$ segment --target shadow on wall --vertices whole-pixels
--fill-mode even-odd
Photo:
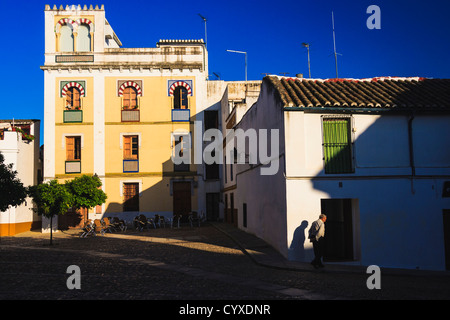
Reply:
[[[137,215],[142,214],[152,217],[156,214],[170,218],[175,214],[183,216],[182,221],[186,221],[189,212],[198,210],[198,184],[201,179],[207,179],[209,172],[211,181],[219,180],[220,174],[218,165],[206,166],[205,171],[206,178],[197,172],[198,167],[194,162],[195,140],[196,120],[201,121],[201,117],[197,119],[198,115],[192,115],[189,120],[189,129],[182,129],[171,131],[172,136],[165,137],[172,150],[177,144],[180,148],[180,137],[185,137],[186,134],[191,133],[191,144],[193,149],[191,153],[191,164],[174,164],[171,158],[161,162],[161,174],[152,175],[148,173],[145,178],[140,174],[144,165],[142,160],[138,160],[139,172],[127,174],[118,173],[117,184],[119,180],[128,185],[126,190],[121,186],[122,199],[114,201],[107,200],[106,208],[103,217],[117,217],[126,221],[132,221]],[[220,197],[218,191],[205,194],[206,204],[203,214],[211,221],[217,221],[220,217]],[[80,213],[75,213],[70,215],[60,216],[61,220],[66,220],[61,225],[60,229],[82,227],[87,220],[87,216]],[[205,110],[205,115],[203,120],[205,128],[212,127],[219,127],[220,116],[217,110],[221,106],[214,105]],[[152,150],[156,157],[161,154],[161,150],[156,149]],[[125,192],[131,192],[128,198],[125,202]],[[144,188],[143,182],[152,187]],[[215,118],[211,112],[217,112]],[[205,116],[207,111],[209,116]],[[138,188],[136,193],[136,183]]]
[[[305,249],[305,243],[306,239],[305,234],[309,224],[307,220],[303,220],[301,224],[296,229],[294,232],[292,241],[290,245],[288,254],[289,260],[305,261],[308,256],[306,252],[311,250],[309,249]]]
[[[186,220],[189,212],[197,210],[197,175],[196,168],[193,164],[189,165],[179,165],[174,171],[174,164],[170,158],[161,164],[162,170],[162,175],[147,178],[131,173],[129,177],[122,177],[108,183],[122,183],[122,186],[108,186],[108,188],[120,187],[122,196],[119,201],[107,201],[105,210],[102,216],[97,215],[98,218],[105,217],[117,217],[131,223],[136,216],[143,214],[150,218],[154,218],[155,214],[168,218],[172,218],[174,214],[183,216],[182,221]],[[74,228],[81,228],[87,220],[88,214],[80,211],[74,212],[70,211],[58,218],[58,229],[63,230]],[[142,186],[146,184],[152,184],[147,189]]]
[[[145,183],[145,178],[138,176],[127,181],[127,179],[122,179],[123,203],[111,202],[105,210],[104,216],[112,217],[116,216],[127,221],[132,221],[138,214],[143,214],[150,218],[156,214],[170,218],[174,215],[182,215],[184,218],[189,212],[198,210],[196,200],[198,191],[197,187],[196,168],[193,164],[187,165],[183,164],[179,165],[174,165],[171,159],[169,159],[162,163],[162,177],[156,177],[159,181],[153,183],[151,187],[145,189],[136,181],[140,180]]]
[[[444,260],[444,235],[441,227],[439,232],[433,231],[436,225],[442,225],[442,212],[450,203],[441,196],[444,180],[448,178],[448,170],[450,163],[450,150],[441,146],[450,144],[449,114],[422,114],[419,109],[399,112],[394,106],[391,111],[377,115],[367,114],[348,114],[349,123],[348,127],[338,123],[346,116],[341,114],[330,114],[322,117],[322,144],[326,144],[325,134],[334,135],[333,139],[345,139],[347,134],[352,137],[349,148],[345,148],[345,141],[330,141],[329,149],[322,147],[325,167],[310,179],[311,193],[305,196],[306,201],[318,201],[313,205],[321,210],[317,214],[305,213],[312,220],[304,221],[295,229],[289,248],[289,260],[307,261],[312,255],[306,236],[308,226],[322,213],[327,214],[325,245],[325,257],[330,261],[346,261],[359,260],[363,264],[374,264],[390,267],[412,267],[440,269]],[[412,97],[401,94],[392,98],[399,108],[406,106],[404,100]],[[324,124],[326,119],[331,119],[327,128]],[[341,143],[341,149],[335,147]]]

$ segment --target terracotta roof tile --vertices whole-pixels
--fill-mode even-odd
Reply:
[[[429,111],[450,111],[450,79],[402,78],[383,77],[368,79],[328,79],[328,80],[293,78],[274,76],[268,76],[263,79],[277,91],[278,95],[285,107],[316,108],[335,108],[342,110],[346,108],[361,109],[406,110]]]

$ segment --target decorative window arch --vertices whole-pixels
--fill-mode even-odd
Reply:
[[[61,91],[61,95],[62,97],[66,97],[66,94],[68,89],[73,87],[77,88],[80,92],[81,97],[85,97],[85,90],[83,86],[80,82],[72,81],[67,83],[62,87]]]
[[[134,87],[132,88],[136,89],[137,96],[142,96],[142,89],[140,85],[137,82],[133,81],[125,81],[125,82],[121,84],[118,90],[118,96],[121,97],[123,96],[125,88],[130,87]]]
[[[62,18],[56,23],[55,30],[57,41],[57,51],[73,52],[74,51],[83,52],[87,52],[92,51],[93,43],[94,25],[92,21],[86,18],[80,18],[76,20],[76,21],[70,18]]]
[[[85,97],[85,91],[83,86],[78,82],[67,82],[63,87],[61,91],[61,96],[66,99],[64,100],[66,101],[65,106],[68,110],[74,109],[78,110],[82,107],[81,102],[81,97]]]
[[[94,25],[92,21],[86,18],[80,18],[75,21],[75,22],[77,26],[79,26],[83,24],[87,25],[89,28],[90,32],[93,32],[94,30]]]
[[[58,33],[60,32],[60,28],[65,25],[71,25],[73,29],[74,28],[77,26],[77,22],[72,19],[68,18],[61,18],[57,23],[55,27],[55,32]]]
[[[172,83],[169,82],[170,87],[169,88],[169,96],[174,96],[174,92],[176,88],[180,86],[184,87],[187,91],[188,95],[191,95],[192,97],[192,81],[186,81],[181,80],[177,81],[173,81]]]
[[[73,52],[75,49],[74,29],[76,26],[76,22],[69,18],[62,18],[56,23],[55,30],[57,42],[56,43],[57,51],[66,52]]]
[[[76,25],[75,27],[76,31],[76,52],[88,52],[92,51],[93,46],[94,26],[91,20],[84,18],[80,18],[75,21]]]

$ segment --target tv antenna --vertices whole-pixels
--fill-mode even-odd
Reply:
[[[207,20],[206,17],[202,16],[200,13],[198,14],[204,22],[205,24],[205,46],[207,50],[207,42],[208,44],[207,37],[207,23],[206,25]]]
[[[332,10],[332,20],[333,36],[334,52],[335,62],[336,74],[336,78],[340,78],[338,76],[338,68],[337,55],[342,55],[336,52],[336,43],[335,32],[334,17],[334,13]]]

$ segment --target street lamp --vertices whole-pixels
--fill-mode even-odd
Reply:
[[[229,52],[238,53],[245,54],[245,81],[247,81],[247,52],[232,50],[225,50]]]
[[[310,44],[308,43],[302,43],[302,46],[306,48],[307,48],[308,58],[308,63],[309,77],[311,80],[311,76],[310,61],[310,51],[309,53]]]
[[[205,24],[205,46],[207,50],[207,42],[208,44],[207,37],[207,24],[206,26],[207,19],[203,16],[200,14],[198,14],[204,22]]]

